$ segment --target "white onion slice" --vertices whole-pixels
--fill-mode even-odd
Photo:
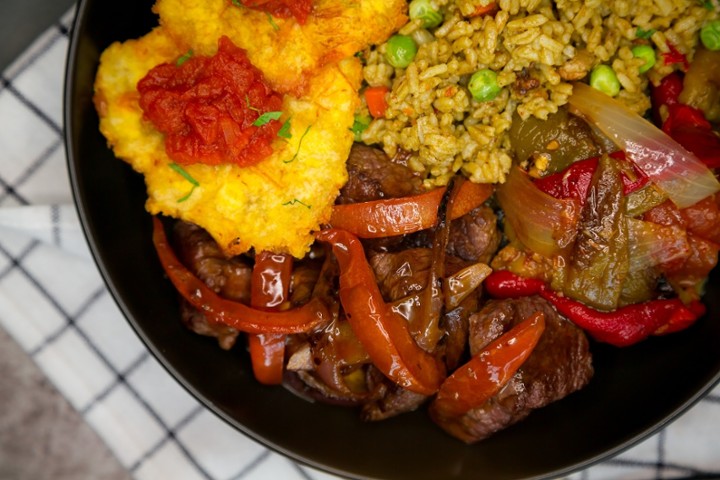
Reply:
[[[505,183],[499,186],[496,191],[497,199],[505,215],[505,220],[517,238],[525,247],[546,257],[551,257],[559,253],[573,241],[577,232],[577,225],[580,209],[576,202],[571,199],[558,199],[545,193],[535,186],[527,174],[517,166],[510,171]]]
[[[679,208],[685,208],[720,190],[720,184],[714,174],[696,157],[655,126],[611,97],[585,84],[575,83],[572,95],[569,100],[570,112],[581,116],[599,129],[623,151]]]
[[[630,269],[637,271],[665,263],[687,258],[691,253],[685,229],[676,225],[667,226],[631,218],[627,218],[628,231],[630,243]]]
[[[462,269],[453,275],[445,278],[443,284],[443,291],[445,295],[445,305],[448,311],[454,309],[459,306],[466,297],[475,290],[492,271],[492,268],[483,263],[476,263]]]

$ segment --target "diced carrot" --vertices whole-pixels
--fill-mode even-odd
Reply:
[[[492,2],[485,6],[478,5],[473,13],[469,17],[473,17],[482,16],[494,12],[498,7],[496,2]]]
[[[367,87],[364,93],[369,112],[375,118],[384,117],[388,105],[386,96],[389,91],[389,87],[384,86]]]

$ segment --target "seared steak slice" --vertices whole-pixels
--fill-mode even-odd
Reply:
[[[214,240],[204,229],[190,223],[178,221],[173,226],[173,236],[176,250],[179,258],[189,270],[222,297],[245,303],[249,302],[252,270],[251,266],[239,257],[231,258],[226,258]],[[192,307],[187,302],[181,302],[181,319],[188,328],[198,334],[215,337],[222,348],[227,349],[231,348],[234,344],[238,335],[238,331],[221,323],[209,321],[203,313]]]
[[[178,256],[186,267],[210,288],[223,297],[249,304],[252,272],[252,266],[240,257],[227,258],[222,252],[215,240],[203,229],[193,224],[179,221],[175,223],[173,231]]]
[[[497,217],[490,207],[484,205],[477,208],[451,223],[450,235],[447,252],[466,261],[489,263],[500,245],[501,235],[497,225]]]
[[[496,395],[481,406],[471,410],[461,417],[449,419],[436,419],[444,429],[467,443],[479,441],[524,418],[533,410],[560,399],[585,386],[593,375],[592,359],[587,338],[582,330],[556,312],[550,304],[539,296],[500,300],[492,300],[470,318],[470,344],[471,354],[476,355],[489,343],[517,324],[539,311],[545,315],[545,330],[534,350],[509,383]]]
[[[404,197],[422,192],[422,181],[410,168],[399,163],[394,163],[382,150],[356,143],[352,147],[347,161],[348,181],[343,187],[337,200],[340,204],[364,202],[386,198]]]

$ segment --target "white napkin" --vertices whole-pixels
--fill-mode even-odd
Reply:
[[[71,11],[44,34],[2,74],[0,86],[0,325],[27,351],[52,382],[102,438],[135,479],[316,479],[338,478],[306,467],[273,453],[231,428],[205,409],[169,376],[141,343],[122,316],[103,283],[85,243],[71,198],[62,140],[62,97],[63,73],[73,15]],[[575,479],[720,478],[720,388],[663,431],[617,457],[571,476]]]

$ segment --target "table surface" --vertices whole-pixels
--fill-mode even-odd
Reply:
[[[131,478],[107,447],[70,404],[50,383],[31,358],[0,328],[0,405],[4,406],[0,411],[0,478],[26,479],[49,478],[57,479],[100,478],[110,480],[124,480]],[[0,71],[25,50],[32,41],[73,5],[74,0],[1,0],[0,5]],[[43,450],[43,462],[37,462],[38,449]]]
[[[54,22],[74,4],[75,0],[1,0],[0,5],[0,72],[14,59],[41,33]]]

